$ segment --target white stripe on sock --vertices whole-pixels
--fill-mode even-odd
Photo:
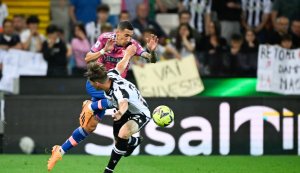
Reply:
[[[113,172],[115,170],[112,170],[107,167],[105,169]]]

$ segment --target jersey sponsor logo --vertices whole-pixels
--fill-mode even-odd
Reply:
[[[104,59],[104,61],[108,62],[117,63],[122,59],[120,58],[115,58],[110,56],[106,56]]]

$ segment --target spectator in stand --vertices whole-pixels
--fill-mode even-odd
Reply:
[[[258,51],[259,42],[257,41],[255,33],[253,30],[250,29],[245,32],[245,41],[243,43],[243,52],[246,53],[257,53]]]
[[[111,24],[107,23],[101,26],[101,34],[107,32],[113,32],[113,28]]]
[[[149,4],[149,0],[121,0],[121,11],[127,11],[129,14],[130,20],[128,21],[131,21],[135,19],[137,17],[136,12],[137,6],[142,3],[147,4]]]
[[[285,34],[284,36],[283,34],[281,41],[280,46],[287,49],[292,49],[296,47],[293,46],[293,42],[292,37],[290,34]]]
[[[59,27],[58,28],[58,33],[59,39],[60,39],[65,43],[67,48],[67,52],[66,54],[67,58],[70,58],[72,55],[72,50],[71,45],[69,41],[65,39],[66,37],[65,38],[65,33],[63,29]]]
[[[122,21],[130,21],[130,13],[129,15],[128,11],[121,11],[120,16],[119,14],[119,19],[120,23]],[[138,30],[140,29],[134,28],[134,33],[133,38],[137,40],[142,40],[143,36],[142,38],[142,33]]]
[[[58,27],[55,25],[49,25],[46,30],[47,36],[47,40],[43,42],[42,49],[42,51],[44,58],[48,63],[48,67],[47,76],[66,76],[67,74],[67,59],[66,55],[67,51],[66,44],[59,38],[58,31]]]
[[[183,6],[182,8],[182,3],[180,3],[180,0],[155,0],[156,4],[156,13],[178,13],[178,11],[182,10]]]
[[[221,37],[225,38],[227,42],[230,42],[231,36],[234,34],[241,34],[240,20],[241,18],[241,5],[240,0],[213,0],[213,4],[212,7],[214,11],[216,11],[218,19],[220,22],[221,30],[220,35],[221,33]]]
[[[257,66],[257,52],[253,52],[251,53],[249,49],[247,50],[244,49],[245,44],[250,44],[247,42],[255,42],[251,40],[253,40],[254,34],[249,31],[245,36],[247,40],[244,41],[248,43],[243,43],[243,37],[239,35],[234,35],[232,36],[230,52],[229,53],[229,59],[231,60],[230,71],[231,69],[231,74],[235,76],[249,76],[254,77],[256,76]],[[256,49],[252,48],[252,51]]]
[[[272,4],[271,0],[242,0],[242,20],[241,22],[244,30],[252,29],[257,35],[259,42],[265,43],[266,39],[266,34],[265,27],[271,14]]]
[[[64,30],[64,40],[69,40],[70,36],[70,18],[68,10],[69,9],[69,5],[67,0],[58,0],[58,6],[53,6],[51,9],[51,23],[55,25]]]
[[[73,68],[75,65],[75,61],[73,57],[72,48],[70,42],[67,40],[66,39],[64,30],[62,28],[58,27],[58,33],[59,39],[61,39],[66,45],[67,50],[66,52],[66,56],[68,60],[67,69],[68,76],[69,75],[73,74],[72,73]]]
[[[9,19],[5,19],[3,22],[3,33],[0,34],[0,49],[2,49],[7,50],[11,48],[18,49],[22,49],[22,47],[19,36],[16,34],[14,34],[13,21]]]
[[[40,34],[38,30],[40,20],[39,22],[39,20],[37,16],[33,15],[28,17],[27,22],[28,29],[24,30],[21,34],[20,36],[22,44],[24,50],[27,50],[31,52],[40,52],[41,50],[42,44],[45,39],[44,35]]]
[[[212,0],[183,0],[182,2],[185,9],[188,9],[191,13],[192,14],[191,16],[190,25],[194,28],[196,28],[198,32],[202,35],[203,35],[207,34],[210,22],[211,22],[211,10]]]
[[[26,19],[24,15],[20,14],[15,14],[17,15],[14,15],[12,20],[13,22],[14,32],[20,36],[20,35],[23,31],[27,29],[26,23]]]
[[[300,2],[299,0],[275,0],[273,4],[272,13],[272,20],[274,27],[276,24],[276,19],[280,16],[285,16],[291,21],[294,17],[299,16]]]
[[[242,54],[243,54],[238,61],[241,65],[242,63],[244,68],[243,70],[242,68],[244,75],[251,76],[256,76],[257,66],[257,60],[259,43],[256,38],[255,32],[252,30],[247,30],[245,34],[245,40],[242,45],[242,51],[241,49]]]
[[[96,11],[97,7],[101,4],[101,0],[88,0],[90,1],[82,0],[70,0],[69,14],[73,25],[79,22],[83,23],[84,25],[92,21],[96,21]]]
[[[158,44],[156,51],[157,52],[158,60],[164,60],[177,58],[175,59],[181,59],[181,56],[179,52],[169,43],[165,45]],[[146,48],[146,44],[148,39],[151,38],[151,34],[155,34],[155,30],[154,29],[146,28],[143,33],[143,37],[142,46]],[[139,58],[139,60],[145,60],[140,58]]]
[[[292,22],[291,27],[291,31],[293,42],[294,47],[296,48],[300,48],[300,14],[297,19],[296,17]]]
[[[124,10],[125,11],[121,11],[119,15],[119,19],[120,23],[122,21],[130,21],[130,15],[128,11]]]
[[[76,26],[75,24],[74,35],[75,37],[72,39],[71,44],[73,54],[75,59],[76,65],[73,69],[72,72],[73,75],[78,76],[83,76],[83,75],[86,70],[86,63],[84,59],[86,54],[86,53],[90,51],[90,44],[87,38],[87,35],[83,24],[77,24]]]
[[[242,64],[240,60],[244,58],[240,58],[243,56],[242,51],[243,38],[242,36],[237,34],[233,34],[231,38],[230,44],[230,48],[228,54],[228,67],[229,67],[227,72],[228,72],[227,74],[235,76],[243,75],[243,70],[241,69],[245,68],[241,66]]]
[[[189,23],[191,19],[191,15],[190,11],[186,10],[181,10],[183,11],[180,11],[178,15],[179,21],[179,25],[182,24],[189,24],[190,28],[192,28],[193,35],[198,38],[199,37],[201,36],[199,35],[197,30],[190,25]],[[172,39],[176,38],[178,32],[179,26],[170,30],[169,37]]]
[[[208,31],[208,35],[204,36],[199,42],[199,50],[200,54],[198,54],[198,57],[200,61],[200,73],[204,75],[223,75],[224,71],[225,71],[224,62],[224,54],[227,50],[227,44],[225,39],[220,36],[220,30],[216,22],[211,22],[209,25]]]
[[[177,51],[179,52],[182,58],[183,58],[191,54],[194,54],[196,41],[193,35],[193,33],[192,28],[188,25],[190,24],[181,24],[178,29],[176,40],[172,40],[174,41],[172,42]]]
[[[142,3],[138,5],[136,11],[137,17],[132,22],[133,27],[139,29],[140,32],[143,32],[145,28],[150,28],[154,29],[156,34],[160,40],[161,43],[164,42],[164,39],[167,38],[165,33],[162,29],[160,25],[155,21],[149,19],[148,17],[149,13],[149,8],[148,10],[147,4],[143,3]]]
[[[97,20],[93,21],[90,22],[85,25],[85,28],[88,39],[91,45],[95,43],[97,40],[98,36],[102,33],[101,28],[101,26],[108,23],[109,13],[110,10],[108,5],[106,4],[102,4],[97,7]]]
[[[275,27],[273,31],[268,33],[268,38],[267,42],[271,44],[278,44],[278,46],[281,42],[281,37],[284,35],[289,33],[289,19],[287,17],[283,16],[277,18]]]
[[[8,9],[5,3],[2,2],[2,0],[0,0],[0,33],[2,30],[2,26],[4,25],[2,25],[4,21],[8,15],[9,13],[8,14]]]

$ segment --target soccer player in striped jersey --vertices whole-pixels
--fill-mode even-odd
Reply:
[[[245,30],[250,29],[254,30],[256,34],[260,33],[264,28],[267,23],[268,20],[271,13],[272,5],[272,4],[271,0],[241,0],[242,10],[242,21],[241,23]]]
[[[209,26],[209,25],[211,22],[211,10],[212,0],[183,0],[182,3],[185,8],[190,11],[191,15],[190,25],[194,28],[196,28],[199,33],[199,34],[203,35],[207,34]]]
[[[87,53],[85,60],[90,63],[93,61],[103,64],[106,70],[114,69],[116,65],[124,56],[128,46],[133,45],[137,48],[134,55],[140,56],[146,58],[149,62],[156,63],[156,55],[155,50],[157,46],[157,38],[154,34],[148,39],[147,46],[147,50],[144,50],[140,44],[132,38],[133,34],[133,28],[130,22],[126,21],[119,22],[119,24],[116,32],[110,32],[101,34],[89,53]],[[106,113],[108,115],[113,113],[112,109],[111,111],[105,110],[111,107],[111,101],[107,100],[105,96],[104,91],[95,89],[88,80],[86,83],[86,89],[88,93],[93,99],[83,102],[83,106],[81,114],[79,119],[80,123],[80,127],[74,130],[71,136],[61,146],[55,145],[52,150],[52,154],[48,162],[48,170],[52,170],[58,160],[61,160],[63,155],[69,150],[76,146],[95,130],[98,123],[103,117]],[[130,138],[128,145],[135,145],[139,138],[131,137]],[[127,73],[128,68],[128,64],[122,72],[121,76],[125,78]]]
[[[135,142],[137,145],[128,146],[128,142],[131,136],[136,133],[142,128],[150,121],[151,117],[149,109],[147,103],[140,93],[136,86],[127,80],[121,77],[121,75],[126,69],[130,59],[135,53],[136,49],[135,45],[131,45],[127,47],[126,52],[123,59],[117,64],[115,68],[108,71],[105,68],[102,64],[95,62],[88,64],[88,68],[85,75],[94,87],[99,90],[104,90],[106,98],[110,99],[113,106],[117,108],[117,110],[112,116],[114,120],[114,136],[116,141],[112,151],[110,159],[107,166],[104,171],[104,173],[112,173],[122,156],[127,156],[132,153],[135,148],[141,142],[139,138],[137,142]]]

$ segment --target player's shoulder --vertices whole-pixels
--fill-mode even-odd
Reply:
[[[110,69],[107,74],[109,76],[120,76],[120,73],[114,68],[115,69]]]
[[[137,44],[140,45],[140,43],[134,39],[131,39],[131,43],[137,45]]]
[[[116,32],[104,32],[106,33],[102,33],[98,38],[98,40],[109,39],[114,39],[116,34],[114,33]]]
[[[137,47],[139,49],[143,49],[143,48],[139,42],[133,39],[132,38],[131,43]]]

